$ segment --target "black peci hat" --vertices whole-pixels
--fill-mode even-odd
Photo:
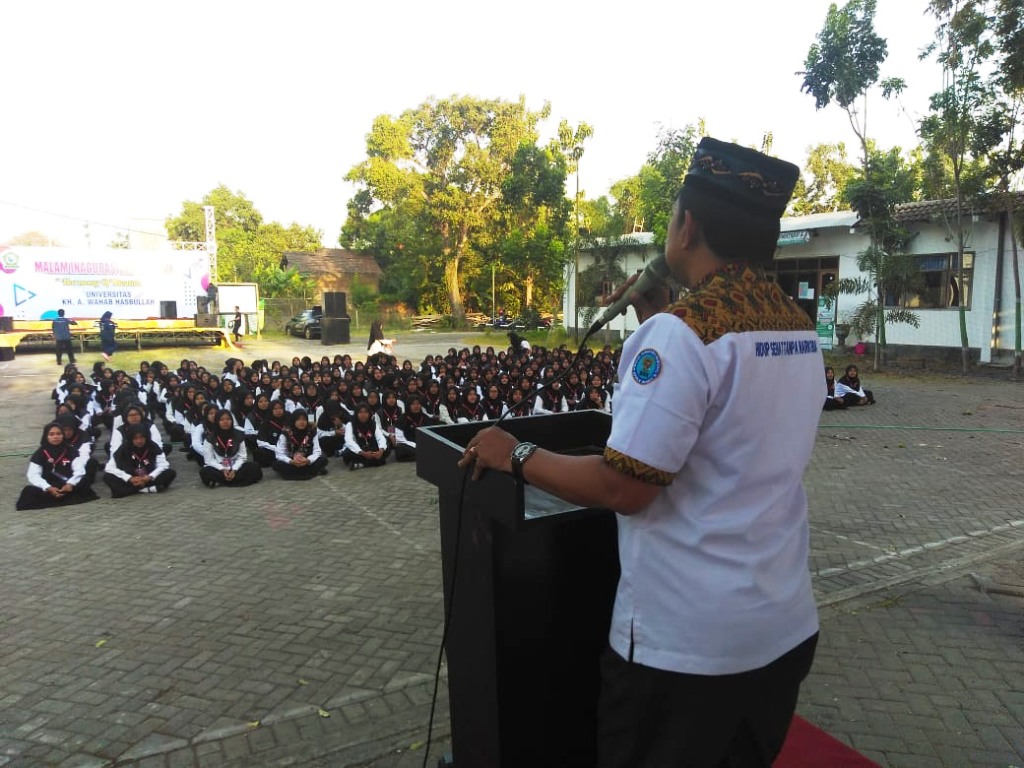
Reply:
[[[711,196],[757,218],[779,219],[784,213],[801,172],[797,166],[746,147],[706,137],[698,145],[685,178],[679,199],[684,206],[701,196]]]

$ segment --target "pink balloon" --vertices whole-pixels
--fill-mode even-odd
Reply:
[[[209,274],[204,274],[201,279],[201,285],[204,290],[208,290],[210,283],[210,278]]]

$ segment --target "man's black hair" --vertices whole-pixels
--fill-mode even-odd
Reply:
[[[708,247],[723,261],[739,260],[762,264],[772,261],[777,248],[781,222],[778,218],[755,215],[729,201],[707,195],[685,194],[682,189],[677,197],[679,216],[687,209],[699,223],[701,234]]]

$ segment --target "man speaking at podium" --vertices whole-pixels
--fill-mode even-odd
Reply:
[[[690,291],[670,306],[665,288],[630,297],[643,325],[624,343],[612,427],[603,456],[562,456],[523,443],[496,427],[474,435],[459,465],[474,465],[474,478],[487,468],[518,473],[528,482],[583,507],[608,507],[617,512],[621,573],[602,673],[598,751],[600,768],[688,766],[770,766],[782,745],[796,705],[799,686],[811,667],[819,627],[808,568],[809,531],[803,473],[812,453],[820,410],[823,365],[813,321],[759,269],[774,257],[782,217],[800,172],[796,166],[743,147],[706,138],[701,141],[674,205],[664,253],[671,275]]]

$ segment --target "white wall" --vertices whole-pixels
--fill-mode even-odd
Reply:
[[[981,362],[991,362],[993,349],[1012,351],[1014,335],[1014,294],[1012,274],[1012,256],[1009,232],[1004,235],[1003,273],[1001,280],[1001,306],[998,315],[994,315],[999,229],[998,217],[985,216],[968,220],[966,249],[975,253],[971,305],[967,313],[968,342],[970,347],[980,349]],[[857,266],[857,254],[869,246],[869,237],[859,229],[852,233],[849,227],[816,230],[809,242],[780,248],[776,261],[787,259],[839,257],[839,278],[864,277]],[[887,326],[887,342],[893,344],[960,348],[958,309],[954,308],[914,310],[920,319],[920,328],[899,324]],[[956,251],[956,244],[943,222],[918,222],[907,226],[914,235],[908,250],[914,254],[950,253]],[[629,252],[623,262],[623,270],[629,274],[643,268],[658,252],[651,246],[639,246],[636,251]],[[566,328],[575,327],[575,277],[571,263],[563,309]],[[607,328],[625,333],[631,332],[639,326],[634,310],[630,308],[624,318],[616,318]],[[839,296],[838,315],[840,322],[866,299],[866,295],[856,296]],[[590,253],[580,252],[580,270],[586,270],[592,262]],[[857,338],[849,337],[847,344],[855,343]],[[993,324],[998,328],[998,336],[993,335]]]
[[[636,249],[627,251],[620,262],[621,269],[628,275],[644,269],[651,259],[658,255],[658,251],[653,245],[638,245]],[[575,327],[576,319],[574,299],[576,295],[576,278],[574,263],[570,262],[563,305],[564,326],[569,330]],[[637,329],[639,324],[634,308],[630,306],[626,313],[614,319],[605,326],[606,330],[619,332],[623,338]],[[581,272],[586,271],[593,263],[593,257],[589,251],[581,251],[579,255],[579,268]],[[583,314],[587,307],[586,303],[580,302],[580,323],[582,327],[584,319]]]

